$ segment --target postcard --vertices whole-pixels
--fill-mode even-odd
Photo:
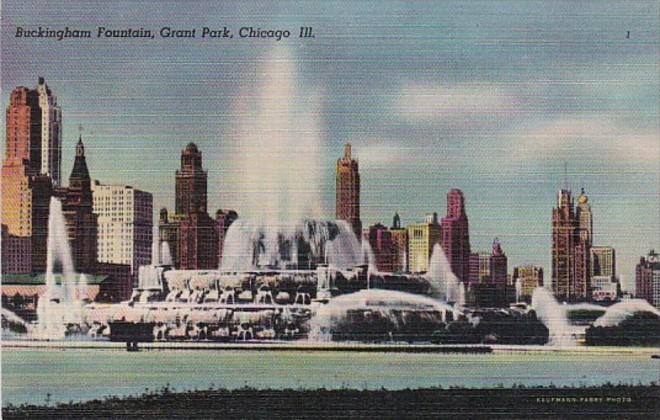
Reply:
[[[411,2],[389,1],[75,1],[5,0],[1,9],[1,95],[4,114],[2,169],[2,418],[473,418],[656,417],[660,409],[660,75],[660,5],[646,0],[569,1],[521,0]]]

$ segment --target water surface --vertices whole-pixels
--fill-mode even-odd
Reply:
[[[660,363],[646,354],[547,352],[528,352],[477,354],[424,354],[376,352],[362,353],[338,351],[244,351],[155,350],[132,353],[117,349],[39,349],[5,348],[2,355],[2,404],[9,404],[56,402],[80,401],[111,395],[139,394],[147,388],[154,389],[169,385],[177,390],[205,389],[212,386],[232,389],[247,386],[258,388],[324,388],[395,389],[440,386],[491,387],[517,384],[534,385],[598,385],[606,382],[644,384],[659,380]]]

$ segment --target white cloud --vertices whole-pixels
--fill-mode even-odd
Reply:
[[[414,122],[428,122],[445,120],[457,118],[462,119],[469,117],[490,116],[494,114],[511,113],[517,112],[519,107],[516,95],[500,87],[465,83],[461,84],[445,85],[434,83],[410,83],[405,85],[400,89],[397,101],[393,105],[393,113],[403,119]]]
[[[589,116],[581,117],[577,116],[541,122],[532,126],[518,127],[508,135],[504,142],[509,145],[511,157],[525,160],[543,158],[553,158],[567,160],[577,157],[588,157],[594,160],[603,159],[612,162],[630,161],[644,163],[657,163],[660,158],[660,138],[657,130],[629,126],[623,122],[614,120],[610,118]]]

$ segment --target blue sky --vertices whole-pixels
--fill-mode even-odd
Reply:
[[[346,141],[352,143],[361,165],[363,223],[387,222],[397,210],[405,224],[421,219],[427,212],[445,213],[446,191],[455,186],[465,191],[473,249],[486,251],[495,236],[499,237],[512,265],[527,263],[543,265],[549,282],[550,216],[557,190],[563,185],[563,164],[567,161],[570,186],[576,194],[583,185],[593,205],[596,244],[616,247],[619,270],[628,285],[634,278],[634,265],[642,254],[660,245],[659,12],[657,2],[461,1],[432,4],[397,2],[186,2],[41,2],[8,0],[2,4],[2,107],[6,108],[9,91],[17,85],[35,86],[38,75],[46,77],[64,112],[64,174],[70,173],[79,124],[83,126],[91,176],[104,182],[129,184],[153,193],[155,207],[173,207],[174,177],[181,149],[191,140],[200,146],[209,175],[210,209],[235,208],[241,214],[255,215],[254,200],[245,199],[250,188],[236,162],[245,149],[242,135],[259,119],[287,104],[301,134],[312,132],[319,160],[313,183],[319,192],[317,210],[324,217],[334,217],[334,163]],[[150,40],[64,40],[14,39],[15,26],[146,28],[257,27],[295,30],[302,25],[314,27],[315,40]],[[268,82],[289,87],[286,101],[259,107],[259,98]],[[269,155],[303,174],[311,170],[290,157],[310,151],[302,141],[289,157],[281,147]]]

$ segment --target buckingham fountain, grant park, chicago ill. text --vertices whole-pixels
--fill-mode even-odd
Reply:
[[[2,6],[2,108],[6,110],[2,167],[2,417],[9,418],[536,418],[552,417],[657,418],[660,404],[660,118],[659,5],[651,1],[611,0],[600,2],[527,1],[361,2],[200,2],[8,0]]]

